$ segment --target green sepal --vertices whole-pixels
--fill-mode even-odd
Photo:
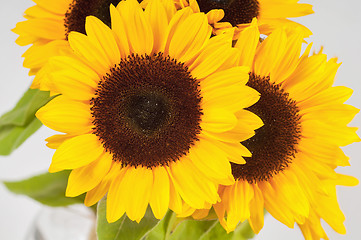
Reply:
[[[108,223],[106,216],[106,199],[104,198],[98,203],[97,216],[97,232],[98,240],[121,240],[125,239],[128,240],[137,240],[144,239],[147,235],[151,229],[152,229],[158,224],[159,220],[154,217],[152,212],[149,206],[142,220],[138,223],[129,219],[125,214],[117,221],[113,223]]]
[[[213,225],[218,221],[214,220],[191,220],[187,219],[180,222],[177,226],[174,231],[170,236],[169,240],[182,240],[186,235],[188,240],[199,240],[207,231],[213,227]]]
[[[36,176],[25,180],[14,182],[4,182],[7,189],[14,193],[19,194],[25,195],[45,205],[52,206],[52,207],[65,206],[73,204],[82,203],[85,197],[84,194],[77,197],[66,197],[65,194],[67,183],[68,177],[71,171],[64,171],[56,173],[47,173]]]
[[[237,227],[233,232],[227,233],[221,225],[218,220],[184,220],[178,224],[174,231],[170,236],[169,240],[180,240],[184,239],[191,240],[212,240],[216,239],[225,240],[243,240],[252,239],[255,235],[250,226],[247,220],[237,226]]]
[[[149,232],[146,238],[148,240],[168,240],[170,234],[173,229],[174,224],[176,220],[176,214],[170,210],[168,210],[168,211],[165,215],[162,220],[160,220],[158,224]]]

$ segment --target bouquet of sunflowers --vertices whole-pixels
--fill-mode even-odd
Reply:
[[[344,103],[352,94],[352,89],[342,86],[333,86],[336,73],[340,65],[337,58],[328,58],[322,48],[311,52],[312,44],[306,40],[313,33],[306,27],[288,19],[313,13],[312,6],[293,0],[121,0],[32,0],[36,4],[25,11],[25,21],[19,22],[12,31],[18,35],[16,43],[22,46],[30,45],[23,55],[25,68],[29,69],[31,85],[13,109],[0,118],[0,155],[8,155],[43,125],[57,132],[46,139],[47,147],[55,150],[47,173],[17,182],[3,182],[11,192],[26,195],[46,205],[57,207],[83,203],[96,215],[93,239],[160,240],[178,239],[195,240],[228,239],[237,240],[252,239],[264,227],[264,217],[267,213],[291,229],[296,222],[306,240],[328,239],[320,221],[324,221],[338,233],[345,234],[344,216],[339,207],[336,194],[336,185],[353,186],[359,184],[356,178],[335,172],[337,167],[349,165],[349,160],[340,147],[360,141],[355,128],[347,126],[359,110],[352,106]]]

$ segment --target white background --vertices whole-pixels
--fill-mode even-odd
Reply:
[[[324,46],[324,51],[330,57],[338,56],[342,64],[338,72],[336,85],[344,85],[354,89],[354,94],[348,102],[361,109],[361,26],[361,3],[357,0],[319,0],[313,1],[315,14],[296,19],[310,28],[314,34],[310,39],[317,48]],[[22,60],[21,55],[26,48],[15,45],[16,35],[10,31],[18,22],[23,20],[22,13],[33,4],[30,0],[20,0],[12,1],[8,0],[1,3],[0,14],[1,37],[0,42],[0,66],[1,70],[0,81],[0,115],[13,107],[28,87],[32,79],[26,75],[28,70],[22,67]],[[45,138],[52,135],[52,131],[43,126],[38,132],[31,137],[16,151],[11,156],[5,157],[0,156],[0,180],[20,180],[46,171],[50,163],[53,151],[45,147]],[[0,240],[24,240],[28,230],[36,214],[41,208],[40,204],[24,196],[15,195],[7,191],[4,186],[0,183]],[[361,240],[361,194],[360,185],[352,188],[338,187],[339,203],[347,219],[345,223],[348,232],[346,236],[337,234],[329,227],[325,227],[330,239],[347,240]],[[256,239],[303,240],[302,235],[298,227],[291,230],[268,215],[265,219],[265,226]],[[341,168],[338,172],[355,176],[361,180],[361,143],[355,143],[343,149],[351,159],[351,167]],[[361,126],[361,115],[358,115],[351,124],[354,126]]]

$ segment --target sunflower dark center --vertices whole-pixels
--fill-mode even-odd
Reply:
[[[264,121],[264,126],[257,130],[255,136],[243,142],[242,142],[252,153],[252,157],[245,158],[246,162],[244,165],[232,164],[232,173],[236,179],[246,180],[250,183],[264,181],[270,178],[286,168],[291,162],[297,150],[297,144],[301,135],[300,117],[298,108],[296,104],[282,88],[278,85],[271,83],[269,77],[262,77],[251,74],[247,85],[257,90],[261,95],[260,100],[248,109],[260,117]]]
[[[129,96],[129,105],[126,107],[129,111],[128,115],[129,120],[133,123],[135,127],[144,132],[152,132],[158,130],[162,125],[169,117],[169,113],[167,101],[164,97],[158,94],[152,93],[147,93],[149,94]]]
[[[65,15],[64,23],[66,30],[66,38],[71,31],[76,31],[85,34],[85,21],[87,16],[94,16],[98,18],[108,26],[110,27],[111,25],[110,11],[109,8],[112,3],[115,7],[121,0],[74,0],[70,5],[68,10]]]
[[[112,153],[114,161],[121,161],[124,166],[144,166],[150,168],[161,165],[168,165],[171,161],[176,161],[188,153],[189,149],[198,139],[201,129],[199,125],[202,113],[200,106],[201,98],[198,80],[192,77],[186,66],[174,60],[159,53],[149,56],[132,55],[124,59],[105,76],[99,84],[95,96],[91,101],[91,110],[94,120],[94,132],[99,138],[108,152]]]
[[[199,7],[202,12],[207,12],[213,9],[223,9],[225,13],[225,17],[221,20],[225,22],[230,22],[234,26],[239,24],[250,23],[254,17],[259,17],[259,4],[258,0],[198,0]]]

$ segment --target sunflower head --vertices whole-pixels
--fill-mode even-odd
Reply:
[[[259,42],[260,32],[256,23],[252,22],[251,26],[242,31],[235,45],[241,54],[239,64],[250,66],[248,86],[253,87],[261,94],[259,101],[246,109],[260,116],[264,125],[258,129],[253,137],[242,142],[253,155],[244,158],[245,164],[231,163],[232,173],[236,183],[226,186],[220,185],[218,191],[221,201],[212,205],[223,227],[228,231],[233,231],[239,222],[247,220],[256,234],[263,228],[264,208],[276,219],[292,229],[296,222],[300,227],[306,239],[328,238],[320,223],[321,219],[325,221],[338,233],[345,234],[345,228],[343,223],[345,219],[338,205],[335,191],[337,185],[353,186],[358,184],[358,180],[352,177],[336,173],[335,168],[349,165],[348,160],[340,147],[360,141],[356,133],[357,128],[347,126],[359,111],[357,108],[343,103],[352,95],[352,90],[342,86],[332,86],[339,65],[336,58],[328,59],[322,51],[310,54],[311,43],[301,55],[301,48],[304,36],[302,30],[295,29],[294,34],[289,34],[282,28],[275,31],[263,41]],[[205,209],[197,210],[190,208],[183,212],[183,216],[191,215],[195,218],[203,217],[209,212]]]
[[[48,73],[50,90],[61,94],[37,112],[37,117],[50,128],[65,133],[48,138],[49,146],[56,149],[49,171],[54,172],[71,168],[66,196],[75,196],[87,192],[85,205],[93,205],[107,193],[107,220],[113,223],[126,212],[130,219],[140,221],[149,203],[156,218],[162,218],[168,208],[176,212],[182,212],[183,201],[193,208],[203,208],[219,201],[217,189],[219,184],[228,185],[234,183],[230,162],[244,163],[243,156],[250,156],[250,152],[240,143],[253,136],[254,130],[262,125],[262,121],[254,114],[245,109],[254,104],[259,98],[259,93],[247,85],[249,68],[238,64],[239,51],[232,46],[232,34],[227,33],[211,38],[211,28],[204,13],[195,13],[189,7],[176,11],[175,7],[159,0],[149,1],[144,11],[136,0],[127,0],[119,3],[117,7],[110,5],[111,29],[97,17],[86,17],[85,33],[69,32],[68,39],[73,55],[52,57],[45,69],[52,69]]]

